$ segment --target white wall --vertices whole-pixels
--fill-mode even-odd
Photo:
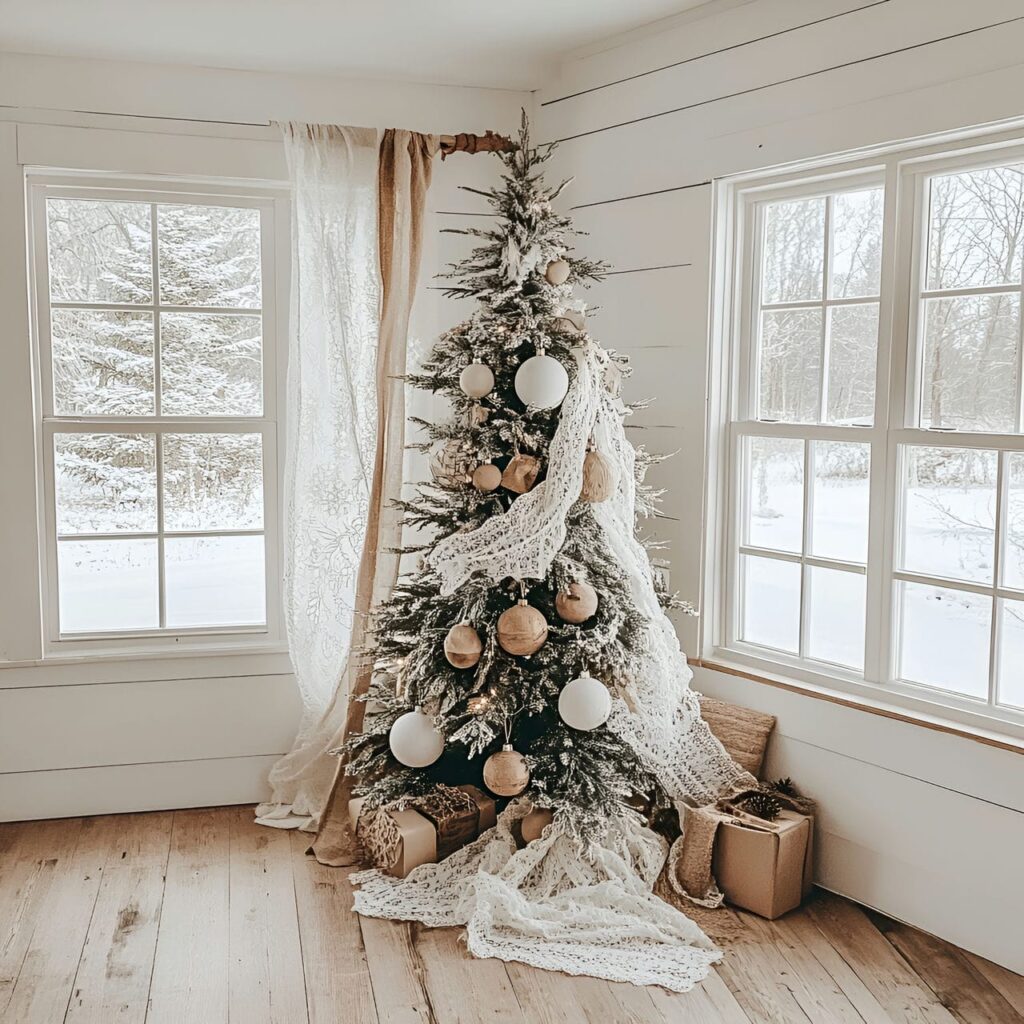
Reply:
[[[264,796],[266,772],[293,739],[300,705],[285,652],[42,664],[39,614],[32,401],[25,265],[24,165],[111,171],[286,180],[283,150],[270,121],[293,119],[447,132],[513,128],[528,95],[503,91],[0,54],[0,423],[0,820],[256,801]],[[435,167],[431,201],[437,227],[469,223],[461,213],[477,208],[456,185],[487,186],[497,170],[493,158],[457,156]],[[457,320],[460,312],[430,287],[430,277],[459,251],[460,240],[434,234],[425,259],[418,311],[426,336]]]
[[[659,401],[635,420],[650,427],[642,439],[653,449],[682,451],[651,474],[668,490],[667,519],[651,530],[669,545],[673,587],[696,601],[701,594],[706,428],[713,179],[719,176],[1024,114],[1024,12],[1018,0],[974,0],[971,4],[908,0],[721,0],[666,24],[576,56],[538,97],[538,134],[543,141],[562,140],[553,166],[577,177],[568,197],[589,237],[579,244],[623,270],[595,289],[594,332],[605,345],[630,351],[635,369],[627,397],[655,395]],[[1024,971],[1020,926],[1024,905],[1020,852],[1024,847],[1024,758],[1020,754],[700,667],[694,683],[701,691],[771,712],[780,718],[767,769],[772,776],[790,775],[821,803],[818,879],[821,884],[928,930],[1019,971]],[[699,654],[697,623],[679,623],[684,649]]]

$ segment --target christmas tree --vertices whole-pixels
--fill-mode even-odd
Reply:
[[[525,118],[518,142],[500,156],[505,166],[501,187],[482,194],[496,213],[493,227],[462,230],[478,241],[470,257],[450,269],[447,295],[477,300],[474,315],[441,336],[425,364],[409,383],[449,399],[452,415],[442,423],[417,420],[434,479],[401,505],[406,526],[433,536],[432,543],[404,549],[421,555],[419,570],[403,578],[375,618],[374,677],[367,698],[374,710],[363,733],[349,739],[348,766],[368,809],[425,793],[437,784],[482,783],[502,797],[525,793],[535,806],[552,810],[566,832],[589,842],[601,836],[627,801],[669,802],[656,770],[628,738],[605,724],[614,705],[645,669],[647,617],[636,605],[629,574],[611,547],[594,509],[614,494],[629,493],[636,515],[652,515],[657,495],[641,481],[653,458],[642,451],[631,453],[634,479],[624,488],[613,452],[604,452],[594,435],[587,436],[582,485],[570,501],[536,577],[519,572],[496,578],[486,554],[465,560],[465,581],[453,587],[444,580],[452,542],[496,524],[527,494],[550,485],[552,442],[560,424],[565,397],[596,362],[603,393],[595,399],[619,419],[630,412],[617,395],[626,360],[601,350],[587,332],[584,307],[575,290],[600,279],[607,268],[574,252],[572,222],[553,207],[567,183],[545,186],[542,170],[552,148],[530,148]],[[661,606],[690,607],[662,594]]]
[[[390,808],[458,803],[449,785],[470,783],[508,800],[491,829],[434,863],[421,863],[402,878],[376,868],[351,875],[357,913],[440,926],[465,926],[469,952],[566,972],[687,991],[720,955],[694,922],[652,893],[669,855],[669,843],[648,826],[659,806],[707,805],[732,788],[757,784],[723,749],[700,716],[699,701],[666,608],[687,607],[660,592],[646,547],[637,537],[637,519],[654,512],[657,495],[642,483],[653,458],[627,441],[619,388],[627,364],[591,337],[578,290],[601,278],[606,267],[575,254],[571,221],[553,208],[565,185],[546,187],[541,171],[552,150],[531,148],[524,128],[506,153],[501,186],[483,194],[496,212],[491,228],[470,230],[477,248],[449,274],[448,294],[478,302],[470,318],[442,335],[411,383],[448,399],[452,411],[441,423],[417,421],[434,479],[400,505],[407,528],[427,540],[404,550],[419,563],[375,615],[372,682],[365,730],[347,740],[345,768],[363,799],[357,829],[376,862],[394,865],[400,836]]]

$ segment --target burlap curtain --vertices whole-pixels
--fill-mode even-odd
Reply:
[[[272,801],[257,807],[257,820],[266,825],[312,830],[329,821],[316,845],[328,859],[339,860],[343,840],[324,811],[327,804],[345,806],[343,776],[338,776],[338,759],[327,752],[362,724],[363,703],[352,699],[365,691],[370,677],[363,649],[368,614],[374,602],[388,595],[398,575],[398,558],[387,550],[400,543],[400,522],[390,503],[401,491],[405,411],[404,388],[409,321],[421,257],[425,205],[436,138],[402,130],[375,130],[291,123],[283,126],[293,197],[292,232],[293,250],[285,486],[285,549],[284,606],[289,648],[305,711],[293,749],[271,769]]]

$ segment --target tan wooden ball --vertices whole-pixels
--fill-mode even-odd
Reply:
[[[529,772],[525,759],[522,754],[514,750],[511,745],[505,744],[502,750],[491,755],[483,766],[483,780],[487,788],[496,795],[506,797],[517,796],[525,790],[529,782]]]
[[[444,641],[444,652],[447,660],[452,666],[460,669],[471,668],[478,663],[482,655],[483,645],[480,637],[476,630],[467,621],[451,627]]]
[[[494,491],[502,482],[502,472],[500,468],[490,463],[483,463],[473,471],[472,482],[474,487],[480,492],[487,493]]]
[[[498,643],[509,654],[524,656],[532,655],[545,643],[548,633],[548,625],[542,613],[521,599],[517,604],[508,609],[499,616],[496,627]]]
[[[565,260],[559,259],[550,262],[547,266],[545,272],[545,277],[550,284],[557,286],[564,284],[567,280],[570,274],[571,270],[570,264]]]
[[[581,500],[588,502],[603,502],[614,493],[617,483],[615,471],[609,459],[599,451],[591,448],[586,454],[583,469],[583,483],[580,496]]]
[[[553,813],[550,809],[542,808],[534,808],[522,819],[521,832],[524,843],[528,843],[540,837],[545,827],[553,821]]]
[[[582,623],[594,615],[598,607],[598,597],[595,589],[585,582],[572,582],[566,590],[557,594],[555,600],[556,611],[563,621],[574,624]]]

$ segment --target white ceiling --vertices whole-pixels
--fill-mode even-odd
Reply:
[[[0,0],[0,50],[5,51],[303,73],[344,75],[517,89],[539,88],[563,53],[700,5],[705,0],[174,0]]]

